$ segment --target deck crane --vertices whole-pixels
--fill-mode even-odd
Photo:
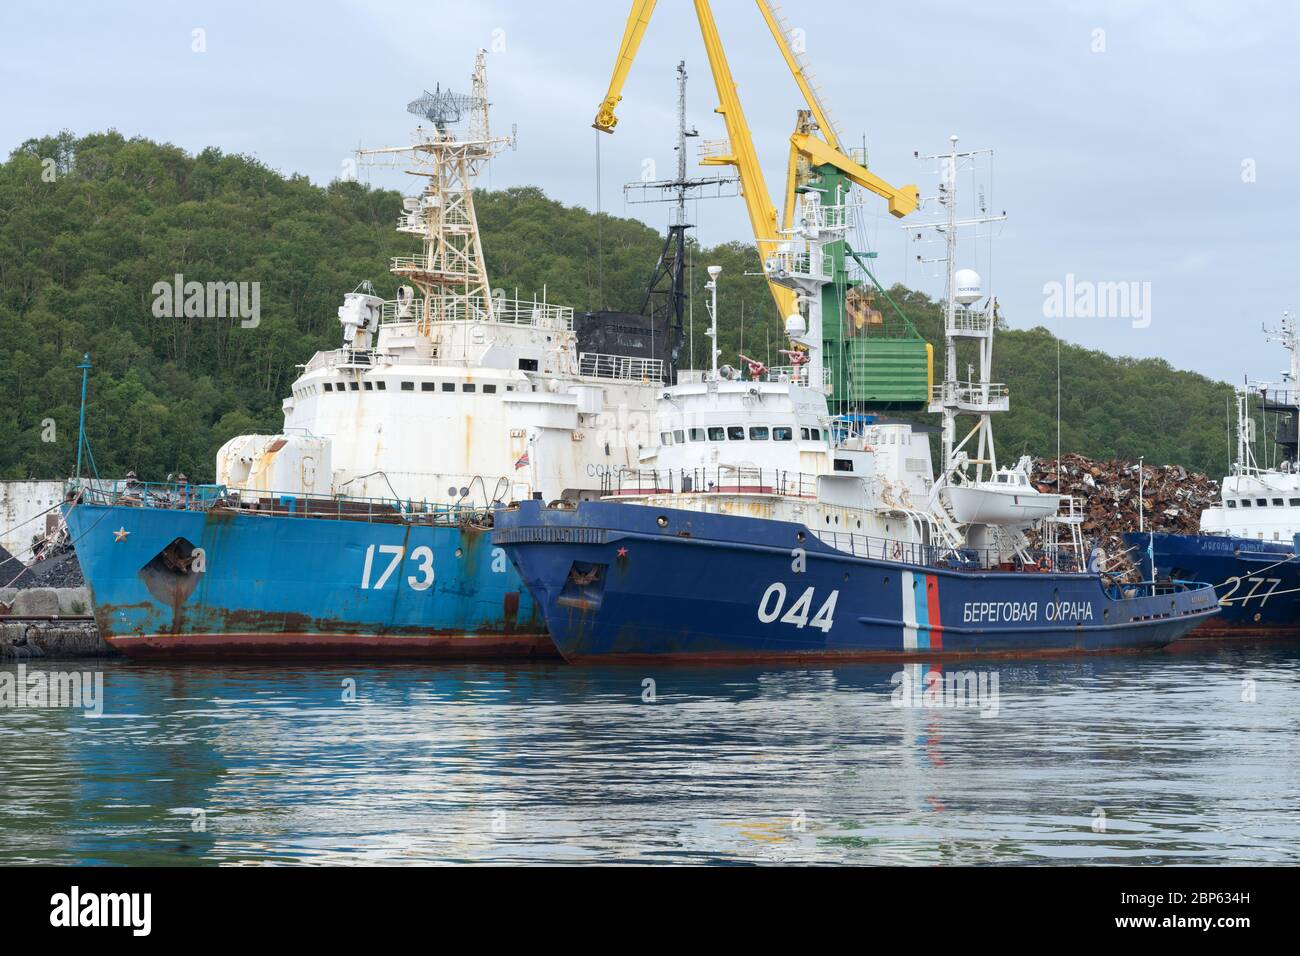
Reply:
[[[778,216],[760,166],[709,0],[692,0],[702,36],[728,136],[726,144],[705,144],[700,164],[735,166],[759,255],[766,268],[770,253],[782,244],[781,233],[794,227],[796,194],[803,189],[815,188],[829,204],[843,206],[850,182],[886,199],[890,214],[900,218],[915,210],[920,199],[916,185],[893,187],[842,150],[840,138],[803,61],[788,40],[789,32],[772,0],[755,1],[809,109],[800,111],[791,144],[781,220]],[[850,340],[857,331],[846,314],[844,290],[849,286],[845,266],[846,251],[862,266],[861,259],[841,241],[831,253],[835,279],[823,287],[823,330],[828,360],[837,363],[833,391],[841,405],[919,409],[927,406],[933,374],[933,353],[902,315],[888,326],[895,332],[891,347],[875,348],[870,356],[864,342]],[[612,133],[618,121],[614,111],[658,0],[633,0],[606,95],[592,125],[601,132]],[[769,277],[768,287],[782,320],[800,311],[794,291]],[[810,175],[799,174],[805,164]]]

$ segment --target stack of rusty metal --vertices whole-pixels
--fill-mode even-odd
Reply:
[[[1177,533],[1197,533],[1201,511],[1215,504],[1219,497],[1219,482],[1177,465],[1143,465],[1139,478],[1139,463],[1122,459],[1096,460],[1077,454],[1069,454],[1057,459],[1039,459],[1034,462],[1033,482],[1042,492],[1056,492],[1076,498],[1082,506],[1084,517],[1082,528],[1084,538],[1100,544],[1109,554],[1116,555],[1123,551],[1122,534],[1139,530],[1139,491],[1141,487],[1143,529],[1151,531]]]

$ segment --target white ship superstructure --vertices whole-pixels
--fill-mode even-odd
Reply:
[[[473,203],[473,181],[484,164],[511,140],[490,135],[483,53],[479,54],[470,97],[437,90],[407,107],[432,124],[418,129],[410,146],[363,152],[367,161],[405,166],[426,184],[420,196],[406,199],[397,231],[421,237],[421,254],[394,258],[390,270],[402,283],[395,299],[383,299],[365,284],[346,296],[340,311],[342,347],[313,355],[283,402],[285,425],[280,435],[244,435],[229,441],[218,453],[216,482],[259,494],[364,497],[483,505],[538,496],[548,501],[594,494],[607,470],[636,465],[642,446],[650,443],[649,425],[656,396],[671,376],[661,360],[582,352],[573,329],[573,310],[541,298],[514,300],[490,285]],[[460,119],[468,119],[468,136],[453,129]]]
[[[1294,317],[1284,312],[1279,328],[1265,331],[1270,339],[1281,343],[1290,355],[1290,365],[1282,383],[1264,382],[1248,383],[1237,388],[1237,451],[1232,470],[1222,481],[1220,503],[1201,514],[1201,533],[1289,543],[1300,530],[1300,472],[1296,458],[1296,424],[1300,416],[1300,342]],[[1283,460],[1272,467],[1260,467],[1255,451],[1255,422],[1251,414],[1251,398],[1258,398],[1263,412],[1279,415],[1276,443],[1284,451]]]
[[[612,498],[678,509],[800,522],[816,535],[865,554],[875,542],[885,558],[894,546],[959,546],[948,516],[924,509],[934,481],[928,436],[907,423],[876,423],[864,427],[830,415],[818,360],[771,370],[753,359],[746,360],[749,381],[737,368],[718,365],[718,350],[712,347],[712,367],[700,382],[678,384],[662,391],[655,420],[659,445],[643,454],[641,468],[618,474],[608,489]],[[791,255],[819,256],[821,243],[834,240],[834,229],[788,239],[782,246]],[[810,339],[815,340],[817,324],[795,314],[786,320],[793,355]],[[711,326],[705,334],[716,343],[717,294],[721,268],[710,266]],[[800,303],[820,302],[819,290],[797,276],[780,276],[801,292]]]
[[[918,547],[962,565],[1081,568],[1080,516],[1071,500],[1040,492],[1030,483],[1027,457],[1010,467],[998,465],[989,416],[1008,407],[1007,387],[990,381],[996,303],[990,296],[983,311],[971,308],[983,296],[976,273],[956,269],[956,230],[975,221],[955,218],[955,174],[946,175],[939,196],[948,218],[938,223],[948,249],[947,356],[945,381],[935,386],[931,410],[943,414],[944,469],[936,482],[927,432],[910,424],[860,415],[834,417],[829,413],[821,356],[820,290],[828,280],[819,271],[797,266],[822,260],[824,244],[836,241],[852,220],[848,206],[822,206],[816,193],[801,196],[800,226],[782,233],[766,270],[769,278],[794,290],[800,310],[785,322],[794,365],[774,370],[742,355],[750,379],[740,369],[718,365],[719,351],[712,344],[712,367],[701,381],[663,389],[655,419],[658,447],[644,452],[640,468],[618,475],[608,488],[612,497],[666,507],[800,522],[818,536],[857,555],[898,559]],[[958,380],[956,343],[963,338],[979,342],[979,374],[968,381]],[[714,323],[704,334],[715,344],[718,266],[709,267]],[[961,441],[956,438],[956,419],[969,413],[978,423]],[[1034,557],[1024,531],[1038,526],[1042,550]],[[950,171],[968,154],[957,152],[940,156]]]

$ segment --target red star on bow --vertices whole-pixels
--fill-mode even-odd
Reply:
[[[628,549],[625,547],[621,547],[617,549],[617,556],[622,559],[627,558],[628,554]]]

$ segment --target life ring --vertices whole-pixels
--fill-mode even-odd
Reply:
[[[1040,558],[1037,564],[1039,570],[1045,572],[1050,572],[1052,569],[1052,564],[1050,558],[1044,554]]]

